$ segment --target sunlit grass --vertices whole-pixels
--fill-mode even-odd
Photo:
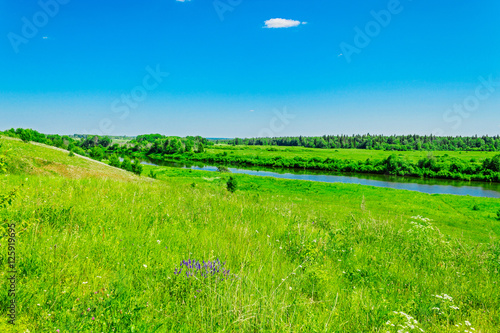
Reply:
[[[302,157],[308,159],[316,157],[322,159],[330,158],[341,159],[346,159],[356,161],[365,161],[366,159],[377,160],[385,159],[394,154],[401,156],[407,159],[411,162],[416,162],[430,154],[436,157],[441,157],[446,156],[458,158],[468,162],[472,159],[479,161],[495,156],[499,152],[477,151],[397,151],[369,150],[363,149],[327,149],[296,147],[268,146],[233,146],[221,144],[210,148],[206,148],[207,152],[216,154],[226,152],[235,156],[258,157],[267,158],[280,157],[293,159],[295,157]]]
[[[0,194],[18,187],[18,194],[11,206],[0,210],[0,219],[16,223],[18,236],[18,323],[15,329],[6,323],[7,292],[0,293],[1,317],[0,332],[22,332],[28,329],[32,332],[91,332],[302,331],[361,332],[396,331],[388,322],[405,325],[411,316],[425,332],[457,332],[456,325],[470,323],[477,332],[495,332],[500,325],[500,293],[499,289],[500,249],[495,231],[499,223],[490,215],[500,208],[496,199],[429,195],[405,191],[339,184],[321,184],[237,175],[240,188],[232,195],[225,187],[226,175],[197,171],[157,168],[158,180],[122,175],[122,171],[68,156],[64,153],[15,142],[10,144],[11,172],[0,176]],[[182,260],[211,260],[220,259],[234,276],[223,281],[216,279],[202,280],[174,274]],[[35,164],[36,158],[64,165],[75,165],[72,177],[57,168],[48,173],[45,163]],[[7,291],[6,268],[3,264],[0,290]],[[1,239],[1,250],[5,257],[6,238]],[[452,301],[434,295],[452,296]],[[471,210],[475,203],[481,210]]]

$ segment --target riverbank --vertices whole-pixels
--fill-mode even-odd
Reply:
[[[155,154],[135,153],[135,157],[146,158],[156,161],[185,162],[193,163],[200,162],[210,164],[243,167],[253,166],[258,167],[280,168],[350,173],[389,175],[427,179],[447,179],[469,181],[492,182],[500,182],[500,156],[490,152],[446,152],[436,153],[418,152],[382,152],[372,151],[373,156],[364,160],[360,159],[359,154],[366,156],[367,151],[359,152],[352,149],[347,156],[345,150],[337,158],[335,151],[327,151],[320,149],[310,149],[306,150],[302,148],[294,149],[289,148],[278,150],[273,147],[268,150],[252,147],[242,147],[220,146],[203,153],[188,153],[167,155]]]

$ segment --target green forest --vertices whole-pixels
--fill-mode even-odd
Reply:
[[[301,147],[329,149],[365,149],[384,150],[407,151],[415,150],[436,151],[465,151],[469,150],[492,151],[500,151],[500,136],[481,136],[465,137],[459,136],[455,137],[449,136],[444,137],[429,135],[422,136],[418,135],[394,135],[390,136],[365,134],[367,135],[330,135],[311,137],[302,136],[294,137],[250,138],[243,139],[237,138],[230,140],[219,140],[219,142],[235,145],[296,146]]]

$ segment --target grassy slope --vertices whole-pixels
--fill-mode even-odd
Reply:
[[[280,157],[293,158],[297,156],[307,158],[317,157],[322,159],[331,158],[356,160],[357,161],[364,161],[369,158],[373,160],[380,159],[385,159],[392,154],[400,155],[405,157],[412,162],[416,162],[420,159],[427,156],[430,152],[424,151],[413,151],[401,152],[374,150],[352,149],[324,149],[297,147],[263,146],[241,146],[217,145],[212,148],[205,149],[211,153],[221,153],[226,151],[237,156],[257,156],[270,158],[275,157]],[[498,152],[480,152],[482,151],[466,152],[436,151],[431,153],[436,157],[446,155],[462,159],[469,162],[474,157],[477,161],[481,161],[486,158],[490,158],[498,154]],[[268,149],[272,149],[270,152]]]
[[[353,185],[327,184],[238,176],[241,190],[232,195],[224,189],[224,175],[202,172],[162,168],[156,182],[56,151],[8,140],[9,174],[0,176],[0,194],[18,187],[18,196],[8,208],[0,210],[0,219],[16,223],[18,236],[18,325],[14,331],[60,331],[139,332],[244,330],[249,331],[375,331],[396,329],[385,322],[402,323],[406,317],[392,311],[403,311],[417,319],[420,327],[429,332],[456,332],[455,325],[469,320],[477,331],[495,332],[500,325],[498,274],[500,267],[500,250],[496,238],[498,223],[491,216],[500,206],[495,199],[438,196]],[[175,276],[172,272],[182,259],[194,258],[212,260],[219,257],[239,279],[206,283]],[[433,218],[434,230],[425,221],[412,225],[410,216],[418,214]],[[7,297],[4,292],[0,296],[2,321],[5,317]],[[453,296],[453,302],[432,296],[444,293]],[[0,278],[0,290],[7,290],[6,277]],[[10,327],[0,323],[0,331],[9,331]],[[4,256],[6,239],[2,237],[1,248]],[[470,210],[473,204],[480,205],[481,211]]]

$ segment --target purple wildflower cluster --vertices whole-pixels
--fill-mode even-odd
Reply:
[[[218,259],[211,261],[204,261],[200,262],[193,259],[183,260],[180,264],[180,268],[175,268],[174,274],[179,276],[184,275],[188,278],[192,277],[196,277],[207,278],[211,276],[218,277],[222,280],[229,278],[231,276],[230,271],[225,269],[225,262],[222,262]]]

